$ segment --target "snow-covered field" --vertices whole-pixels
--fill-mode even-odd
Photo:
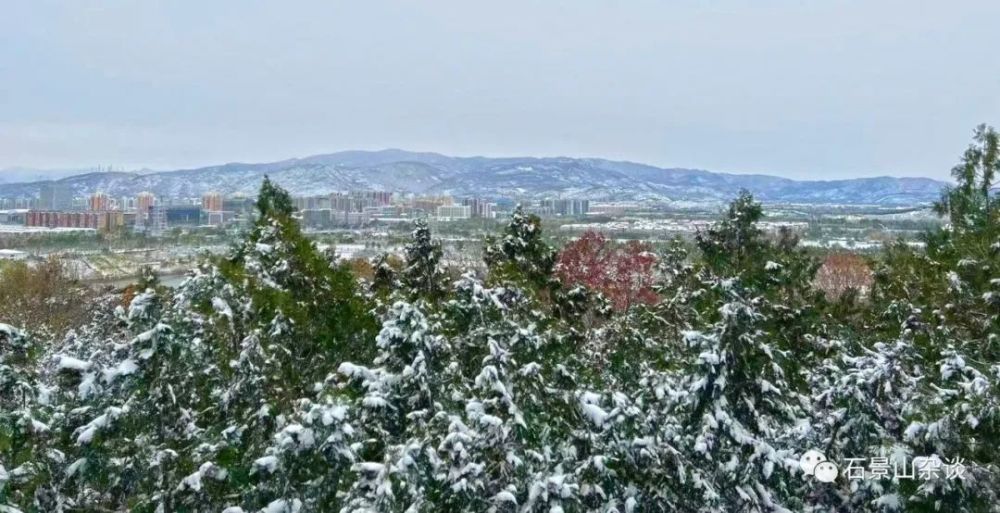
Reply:
[[[801,240],[799,244],[804,247],[826,248],[835,249],[868,250],[875,250],[881,248],[885,243],[881,241],[865,240],[862,241],[837,238],[839,239],[819,240],[809,239]],[[921,248],[925,246],[925,243],[921,241],[907,241],[906,244],[912,247]]]
[[[561,231],[584,231],[591,230],[605,232],[672,232],[693,233],[708,228],[713,221],[703,220],[679,219],[625,219],[600,223],[573,223],[560,226]],[[762,230],[767,231],[776,230],[782,227],[786,227],[796,230],[803,230],[809,227],[807,222],[762,222],[758,224]]]

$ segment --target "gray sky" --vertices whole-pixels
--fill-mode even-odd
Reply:
[[[88,1],[0,0],[0,166],[174,168],[237,161],[266,161],[346,149],[402,148],[465,155],[604,156],[662,165],[816,179],[882,175],[946,177],[980,121],[1000,124],[1000,1],[856,0],[474,1]]]

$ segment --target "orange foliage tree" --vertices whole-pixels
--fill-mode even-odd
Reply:
[[[831,299],[837,299],[850,289],[854,289],[861,295],[865,295],[872,284],[873,278],[872,272],[864,258],[856,254],[844,252],[829,254],[823,264],[818,270],[814,278],[814,286],[822,291]]]

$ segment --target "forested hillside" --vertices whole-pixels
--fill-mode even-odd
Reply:
[[[259,194],[257,223],[225,257],[203,263],[175,290],[146,278],[133,294],[100,297],[87,321],[64,334],[28,326],[22,318],[0,319],[0,333],[0,513],[51,512],[517,512],[999,511],[1000,481],[1000,206],[989,193],[999,164],[997,133],[983,127],[955,170],[956,184],[937,205],[948,227],[926,234],[926,249],[890,244],[874,261],[871,289],[830,296],[812,285],[818,265],[790,234],[761,231],[762,207],[746,192],[735,199],[713,227],[656,255],[638,244],[606,254],[562,255],[543,241],[540,219],[517,210],[503,231],[484,241],[486,274],[456,272],[441,265],[441,248],[426,225],[418,223],[401,267],[379,258],[372,279],[361,280],[322,253],[300,232],[288,193],[266,181]],[[833,483],[805,473],[799,459],[812,449],[841,467]],[[649,269],[649,279],[637,280],[610,263],[634,258],[620,269]],[[852,459],[865,459],[862,479],[846,471]],[[921,461],[921,472],[907,478],[897,466]]]

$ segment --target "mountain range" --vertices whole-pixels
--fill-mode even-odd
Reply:
[[[347,151],[268,163],[235,163],[192,169],[152,172],[104,172],[80,174],[57,179],[81,196],[100,191],[118,197],[149,191],[161,197],[197,197],[206,192],[254,195],[265,174],[295,195],[313,195],[352,190],[385,190],[405,193],[523,199],[568,198],[615,201],[653,201],[677,203],[715,203],[728,200],[745,187],[766,203],[785,203],[906,206],[925,204],[938,199],[946,183],[932,179],[883,177],[834,180],[796,180],[760,174],[732,174],[693,169],[663,168],[630,162],[591,158],[554,157],[550,158],[519,157],[510,158],[464,157],[392,149],[379,151]],[[0,197],[35,197],[47,181],[0,183]]]

